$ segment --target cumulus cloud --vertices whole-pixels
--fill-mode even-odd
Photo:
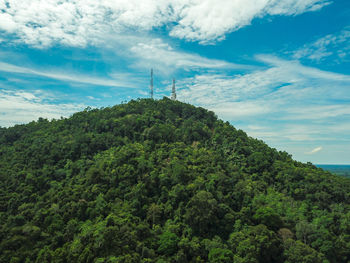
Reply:
[[[1,15],[0,13],[0,29],[6,31],[10,33],[14,32],[16,28],[16,23],[13,21],[12,16],[6,13],[2,13]]]
[[[11,126],[18,124],[26,123],[39,118],[40,117],[51,119],[58,119],[61,117],[68,117],[73,113],[80,110],[84,109],[86,105],[78,104],[55,104],[49,103],[50,99],[41,91],[35,91],[31,92],[18,90],[17,91],[11,90],[0,90],[0,126],[5,127]]]
[[[250,24],[254,18],[262,17],[268,15],[297,15],[305,12],[318,10],[329,3],[328,1],[308,0],[274,0],[270,1],[266,0],[223,0],[219,1],[213,0],[198,0],[194,1],[190,1],[179,8],[180,11],[177,15],[179,18],[175,27],[170,31],[170,35],[185,39],[199,41],[203,43],[218,39],[223,39],[226,33],[237,30]]]
[[[29,45],[40,47],[47,47],[55,43],[71,46],[83,46],[103,43],[106,35],[121,34],[130,31],[149,31],[158,27],[166,26],[171,36],[183,39],[204,43],[223,39],[227,33],[237,30],[250,24],[253,19],[269,15],[296,15],[306,12],[318,10],[331,2],[324,0],[203,0],[114,0],[104,0],[100,1],[88,0],[54,0],[50,1],[42,0],[23,1],[19,0],[8,0],[0,2],[0,30],[9,34],[14,34],[21,41]]]

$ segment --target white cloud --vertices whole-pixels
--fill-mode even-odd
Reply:
[[[204,43],[212,40],[223,39],[226,33],[237,30],[250,24],[254,18],[261,17],[268,15],[297,15],[305,12],[318,10],[329,3],[328,1],[308,0],[222,0],[218,2],[217,0],[197,0],[186,3],[188,4],[180,8],[178,24],[171,30],[170,35],[190,40],[200,41]]]
[[[249,73],[231,76],[226,74],[205,74],[178,81],[178,100],[189,102],[212,110],[225,120],[229,120],[238,128],[245,130],[249,135],[263,140],[273,147],[292,153],[298,160],[309,161],[311,157],[319,162],[340,162],[345,163],[349,161],[345,156],[348,151],[350,143],[349,129],[350,117],[350,76],[321,70],[303,65],[297,60],[285,60],[271,56],[261,55],[255,57],[260,61],[266,63],[267,67],[263,69],[257,69]],[[338,154],[331,156],[318,147],[314,150],[315,144],[322,145],[328,150]]]
[[[93,77],[87,75],[75,74],[70,74],[62,72],[56,72],[52,71],[52,72],[41,70],[37,70],[29,68],[13,65],[8,63],[0,62],[0,71],[14,73],[33,75],[48,78],[54,79],[62,81],[69,82],[81,83],[91,85],[105,86],[118,87],[131,88],[135,87],[135,84],[128,80],[128,78],[123,75],[114,74],[112,79]]]
[[[96,98],[92,96],[86,96],[86,98],[88,98],[90,100],[101,100],[98,98]]]
[[[85,105],[79,104],[53,104],[46,102],[51,98],[47,98],[46,95],[39,91],[30,92],[26,91],[20,91],[0,90],[0,126],[5,127],[11,126],[18,124],[26,123],[39,118],[40,117],[51,119],[59,119],[61,116],[66,117],[70,116],[72,113],[76,112],[85,108]]]
[[[344,116],[350,116],[350,105],[348,102],[347,104],[343,103],[345,104],[327,105],[318,105],[312,106],[306,105],[302,107],[290,107],[288,110],[288,115],[280,118],[282,119],[293,120],[321,120]]]
[[[30,101],[30,100],[33,101],[41,101],[41,99],[37,97],[37,96],[32,93],[22,91],[18,91],[13,94],[16,96],[22,98],[25,100]]]
[[[290,76],[293,75],[293,76],[298,75],[302,77],[335,81],[343,81],[350,82],[350,76],[342,74],[316,69],[318,68],[304,66],[297,60],[286,60],[280,59],[276,57],[267,55],[257,55],[257,59],[273,66],[281,69]]]
[[[321,151],[323,149],[320,145],[320,147],[317,147],[310,151],[304,154],[308,154],[311,155]]]
[[[253,116],[256,117],[267,114],[272,111],[269,105],[262,105],[264,104],[253,102],[247,101],[245,102],[240,102],[220,103],[219,102],[217,106],[213,106],[209,108],[209,109],[213,111],[223,118],[225,119],[234,120],[242,119]]]
[[[269,105],[263,105],[256,99],[271,92],[272,84],[281,83],[283,82],[276,77],[280,74],[273,69],[265,71],[257,71],[253,73],[242,75],[230,76],[222,74],[212,74],[196,75],[195,77],[178,81],[177,86],[179,87],[178,96],[180,100],[182,100],[212,109],[222,113],[227,117],[229,113],[235,117],[259,114],[268,112],[270,107]]]
[[[6,31],[10,33],[14,32],[16,28],[16,24],[13,20],[11,15],[4,13],[0,13],[0,30]]]
[[[330,34],[318,39],[312,43],[306,44],[301,48],[294,52],[293,57],[297,59],[301,59],[304,58],[319,62],[330,56],[335,55],[342,60],[347,56],[350,50],[350,28],[347,27],[340,32],[335,34]]]
[[[274,118],[297,119],[319,119],[343,115],[350,111],[347,103],[335,105],[328,104],[330,99],[335,99],[350,100],[349,86],[350,82],[350,76],[324,71],[314,68],[304,66],[296,61],[289,61],[270,56],[256,56],[261,61],[270,64],[269,68],[262,70],[256,70],[249,74],[231,76],[223,74],[211,74],[197,75],[192,78],[178,81],[177,85],[179,89],[178,94],[179,99],[186,101],[215,110],[227,119],[231,113],[231,119],[244,118],[248,115],[259,115],[269,113]],[[333,86],[337,87],[337,89],[329,89]]]
[[[227,33],[237,30],[250,24],[253,19],[269,15],[296,15],[306,12],[318,10],[330,2],[325,0],[204,0],[104,0],[100,1],[90,0],[33,0],[29,1],[17,0],[7,0],[0,3],[1,12],[0,17],[0,30],[16,35],[21,42],[38,47],[47,47],[55,43],[71,46],[78,46],[95,45],[99,43],[104,43],[105,35],[122,34],[126,32],[149,31],[156,27],[166,26],[171,36],[189,40],[198,41],[203,43],[223,39]]]
[[[179,100],[207,108],[215,112],[219,117],[232,122],[235,126],[244,130],[251,136],[265,140],[268,144],[279,149],[298,154],[297,158],[309,161],[305,147],[312,147],[316,144],[321,143],[327,146],[342,142],[340,148],[344,149],[349,146],[350,140],[348,132],[350,120],[350,76],[321,70],[303,65],[298,61],[294,60],[290,61],[271,56],[262,55],[255,57],[260,61],[266,63],[268,67],[257,69],[248,73],[239,75],[215,74],[208,73],[177,81]],[[296,147],[302,143],[303,147]]]
[[[153,65],[158,65],[158,71],[168,71],[172,68],[173,69],[186,69],[184,70],[193,69],[191,70],[203,68],[202,69],[208,68],[213,69],[250,69],[254,67],[246,65],[241,65],[220,60],[206,58],[199,55],[176,50],[167,43],[160,39],[138,39],[141,40],[134,45],[131,45],[130,50],[132,54],[139,59],[136,66],[141,67],[149,68]]]
[[[270,145],[274,146],[279,145],[279,146],[284,145],[302,145],[304,147],[312,147],[318,143],[326,145],[333,144],[338,144],[345,148],[350,142],[350,137],[348,133],[348,125],[342,126],[343,121],[332,121],[328,120],[324,121],[311,121],[307,122],[295,121],[289,122],[281,121],[283,122],[275,121],[271,122],[267,119],[261,118],[254,118],[253,120],[249,119],[244,123],[240,124],[239,127],[248,133],[249,136],[257,137],[266,141]],[[259,129],[253,129],[249,123],[259,123]],[[345,119],[349,121],[349,118]]]
[[[143,72],[146,69],[154,68],[156,75],[172,75],[174,71],[179,70],[189,71],[212,70],[252,70],[259,67],[243,64],[239,64],[223,60],[208,58],[195,53],[196,52],[187,52],[178,48],[177,45],[171,42],[167,42],[163,39],[150,37],[146,35],[141,34],[137,36],[133,35],[113,36],[109,38],[107,46],[106,44],[104,51],[108,54],[104,56],[104,60],[115,64],[115,54],[119,59],[121,58],[127,62],[128,67],[139,70],[140,68]],[[132,79],[136,79],[134,75]]]

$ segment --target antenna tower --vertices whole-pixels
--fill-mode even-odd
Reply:
[[[151,69],[151,73],[150,88],[150,95],[153,100],[153,69]]]
[[[173,78],[172,91],[171,98],[172,100],[176,100],[176,93],[175,82],[175,78]]]

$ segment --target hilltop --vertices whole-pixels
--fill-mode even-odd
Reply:
[[[48,121],[42,118],[29,124],[0,129],[0,262],[242,262],[350,262],[350,179],[339,177],[314,166],[294,161],[288,153],[271,148],[262,141],[250,137],[244,132],[217,118],[214,113],[198,107],[165,98],[161,100],[142,99],[102,109],[87,109],[66,119]]]

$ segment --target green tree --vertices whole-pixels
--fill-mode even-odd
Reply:
[[[179,237],[175,234],[171,232],[165,231],[167,232],[162,233],[159,240],[158,245],[159,243],[158,252],[160,253],[169,256],[174,254],[177,250],[177,245],[179,241]]]
[[[210,192],[203,191],[199,191],[197,194],[192,197],[188,203],[186,208],[186,212],[184,216],[186,221],[196,232],[202,235],[205,235],[212,230],[212,227],[216,225],[217,219],[216,215],[217,207],[217,202],[213,196]]]
[[[284,243],[284,247],[285,247],[283,254],[285,258],[285,263],[320,263],[325,262],[325,259],[323,255],[319,253],[315,250],[298,240],[296,241],[291,239],[287,239]]]
[[[283,227],[283,223],[280,217],[275,211],[275,210],[269,207],[260,207],[256,212],[253,217],[254,220],[259,224],[263,224],[275,231]]]
[[[274,262],[282,262],[282,254],[283,250],[280,241],[275,233],[262,224],[257,226],[252,226],[245,228],[241,231],[232,233],[228,241],[229,245],[233,251],[234,257],[234,262],[246,263],[251,262],[263,263]]]

